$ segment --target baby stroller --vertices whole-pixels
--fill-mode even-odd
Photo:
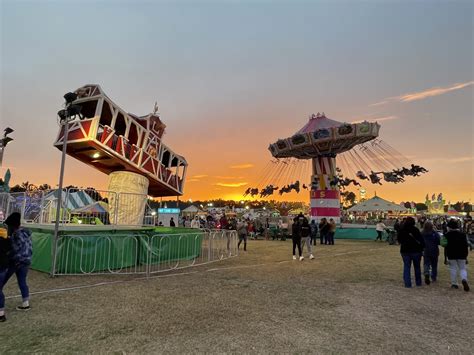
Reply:
[[[387,228],[386,231],[387,235],[386,240],[387,241],[389,245],[396,245],[398,244],[397,237],[397,232],[393,229]]]

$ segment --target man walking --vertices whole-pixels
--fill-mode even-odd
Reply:
[[[296,260],[296,247],[298,248],[299,258],[300,262],[304,260],[303,254],[302,256],[301,239],[302,235],[301,234],[301,226],[302,222],[297,218],[296,217],[292,226],[292,242],[293,260]]]

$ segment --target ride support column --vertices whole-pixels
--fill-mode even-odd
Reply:
[[[111,224],[122,225],[143,225],[145,210],[147,201],[146,197],[148,193],[149,182],[147,178],[139,174],[127,171],[116,171],[109,174],[109,184],[108,189],[110,193],[108,197],[109,207],[109,216]]]
[[[322,218],[326,218],[329,222],[330,218],[334,219],[336,223],[340,223],[340,194],[338,185],[332,186],[330,183],[336,175],[336,164],[335,157],[317,157],[312,159],[313,174],[311,181],[312,181],[310,193],[311,218],[319,222]]]

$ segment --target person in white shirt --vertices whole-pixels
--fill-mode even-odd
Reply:
[[[200,223],[199,218],[197,215],[191,222],[191,228],[199,229],[200,227]]]
[[[375,239],[376,241],[378,240],[382,241],[382,235],[385,229],[387,228],[381,220],[376,224],[377,238]]]

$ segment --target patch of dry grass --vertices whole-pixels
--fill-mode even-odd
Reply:
[[[293,261],[290,254],[291,243],[278,241],[249,241],[249,252],[226,261],[179,271],[179,275],[141,280],[128,276],[62,277],[51,279],[45,274],[30,272],[30,291],[34,291],[123,280],[127,282],[62,292],[33,295],[31,312],[23,313],[11,310],[19,300],[7,299],[8,321],[0,325],[2,332],[0,352],[35,352],[60,353],[83,352],[170,353],[196,352],[203,353],[243,352],[248,353],[389,353],[397,352],[428,353],[471,353],[473,348],[474,310],[474,294],[449,289],[447,268],[440,264],[439,284],[411,289],[404,289],[401,278],[402,263],[397,247],[381,243],[357,241],[338,241],[335,246],[316,246],[315,260]],[[7,296],[17,293],[15,282],[10,282],[6,290]]]

